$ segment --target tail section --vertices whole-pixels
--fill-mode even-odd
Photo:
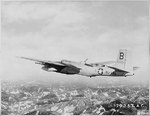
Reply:
[[[133,73],[132,59],[132,55],[130,50],[126,49],[120,49],[119,52],[117,59],[117,61],[115,65],[117,68],[123,69],[128,71],[132,71]]]

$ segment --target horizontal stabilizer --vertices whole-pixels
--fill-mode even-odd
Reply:
[[[141,67],[133,67],[133,70],[136,70],[140,68]]]

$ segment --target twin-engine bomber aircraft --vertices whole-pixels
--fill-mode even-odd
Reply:
[[[129,50],[125,49],[120,49],[119,52],[119,54],[117,58],[117,61],[111,61],[95,63],[86,63],[86,61],[84,62],[76,62],[67,60],[55,61],[46,61],[35,59],[30,58],[22,57],[21,58],[29,60],[35,61],[36,64],[40,64],[43,65],[42,69],[46,71],[53,72],[54,72],[71,75],[76,74],[90,77],[99,76],[133,76],[134,74],[134,72],[132,72],[138,68],[139,67],[133,67],[131,61],[131,52]]]

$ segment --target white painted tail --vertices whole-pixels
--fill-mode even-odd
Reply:
[[[129,71],[133,71],[132,60],[132,55],[130,50],[126,49],[120,49],[119,52],[117,59],[117,61],[115,65],[117,67],[121,69],[123,69]]]

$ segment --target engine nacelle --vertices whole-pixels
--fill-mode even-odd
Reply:
[[[126,73],[125,76],[133,76],[135,74],[131,72],[130,73]]]
[[[44,70],[50,72],[56,72],[58,70],[54,68],[49,68],[44,66],[44,67],[41,68]]]

